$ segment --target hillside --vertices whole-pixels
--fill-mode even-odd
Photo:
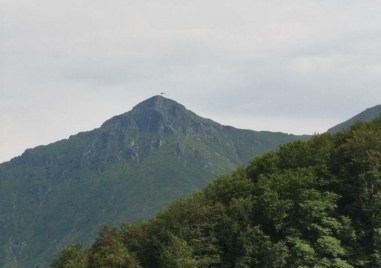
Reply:
[[[359,121],[366,122],[372,121],[372,120],[381,115],[381,105],[376,105],[376,106],[369,108],[355,116],[333,127],[329,129],[328,130],[329,133],[335,133],[341,130],[349,128],[352,125]]]
[[[381,116],[374,121],[370,123],[357,123],[349,129],[334,135],[328,133],[312,137],[308,142],[293,142],[282,146],[277,150],[253,159],[245,169],[239,168],[230,176],[222,176],[212,182],[201,192],[194,193],[190,198],[177,200],[155,217],[143,223],[123,224],[118,230],[107,227],[102,228],[94,243],[85,251],[77,244],[65,248],[53,259],[52,268],[74,267],[79,268],[122,267],[177,268],[238,267],[272,267],[276,268],[317,267],[335,267],[340,268],[363,267],[381,267]]]
[[[0,260],[0,267],[47,267],[47,262],[62,245],[79,242],[86,245],[94,238],[99,227],[103,225],[117,226],[122,222],[129,222],[150,217],[170,201],[204,187],[209,180],[222,173],[228,172],[237,166],[246,164],[250,157],[273,149],[280,145],[294,140],[307,138],[282,133],[260,132],[236,129],[200,117],[174,101],[160,96],[155,96],[139,104],[127,113],[114,117],[107,121],[98,129],[73,135],[69,139],[27,150],[20,156],[0,165]]]

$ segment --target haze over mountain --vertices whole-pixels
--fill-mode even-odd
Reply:
[[[281,144],[308,137],[279,133],[243,130],[221,125],[211,120],[200,117],[174,101],[160,96],[155,96],[134,107],[131,111],[112,118],[104,123],[100,128],[78,134],[52,144],[27,150],[22,155],[0,165],[0,246],[0,267],[44,267],[55,251],[63,245],[76,242],[87,243],[93,239],[99,227],[103,225],[114,226],[126,221],[133,221],[150,217],[170,201],[180,196],[184,196],[204,186],[209,180],[222,173],[228,172],[237,166],[245,164],[252,157],[275,148]]]
[[[376,118],[376,117],[381,115],[381,105],[376,105],[376,106],[369,108],[353,117],[329,129],[328,128],[328,132],[333,133],[335,133],[341,130],[348,128],[352,125],[359,121],[367,122],[371,121]]]

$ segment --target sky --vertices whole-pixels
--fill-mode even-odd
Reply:
[[[233,0],[67,0],[63,1],[41,0],[0,0],[0,162],[6,161],[22,153],[25,149],[67,138],[76,133],[96,128],[112,116],[129,111],[138,103],[161,92],[198,114],[223,124],[245,129],[279,131],[297,134],[320,133],[368,108],[381,103],[381,0],[360,1],[356,0]]]

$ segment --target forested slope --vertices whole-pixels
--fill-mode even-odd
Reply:
[[[272,267],[381,267],[381,117],[370,123],[357,123],[348,130],[341,131],[334,135],[328,133],[312,137],[308,142],[294,142],[282,146],[277,150],[253,159],[247,167],[237,169],[232,175],[219,177],[208,185],[203,191],[195,193],[189,199],[181,199],[173,203],[155,217],[145,222],[123,225],[116,229],[105,227],[101,229],[95,242],[86,250],[77,245],[67,247],[57,254],[52,263],[53,268],[70,267]]]

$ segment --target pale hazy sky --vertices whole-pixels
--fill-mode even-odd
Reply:
[[[256,130],[268,130],[299,134],[321,132],[367,108],[381,103],[381,1],[337,0],[261,0],[79,0],[56,1],[52,0],[0,0],[0,163],[20,154],[27,148],[50,143],[81,131],[93,129],[112,116],[129,111],[135,104],[162,91],[167,93],[166,97],[174,99],[200,115],[224,124]]]

